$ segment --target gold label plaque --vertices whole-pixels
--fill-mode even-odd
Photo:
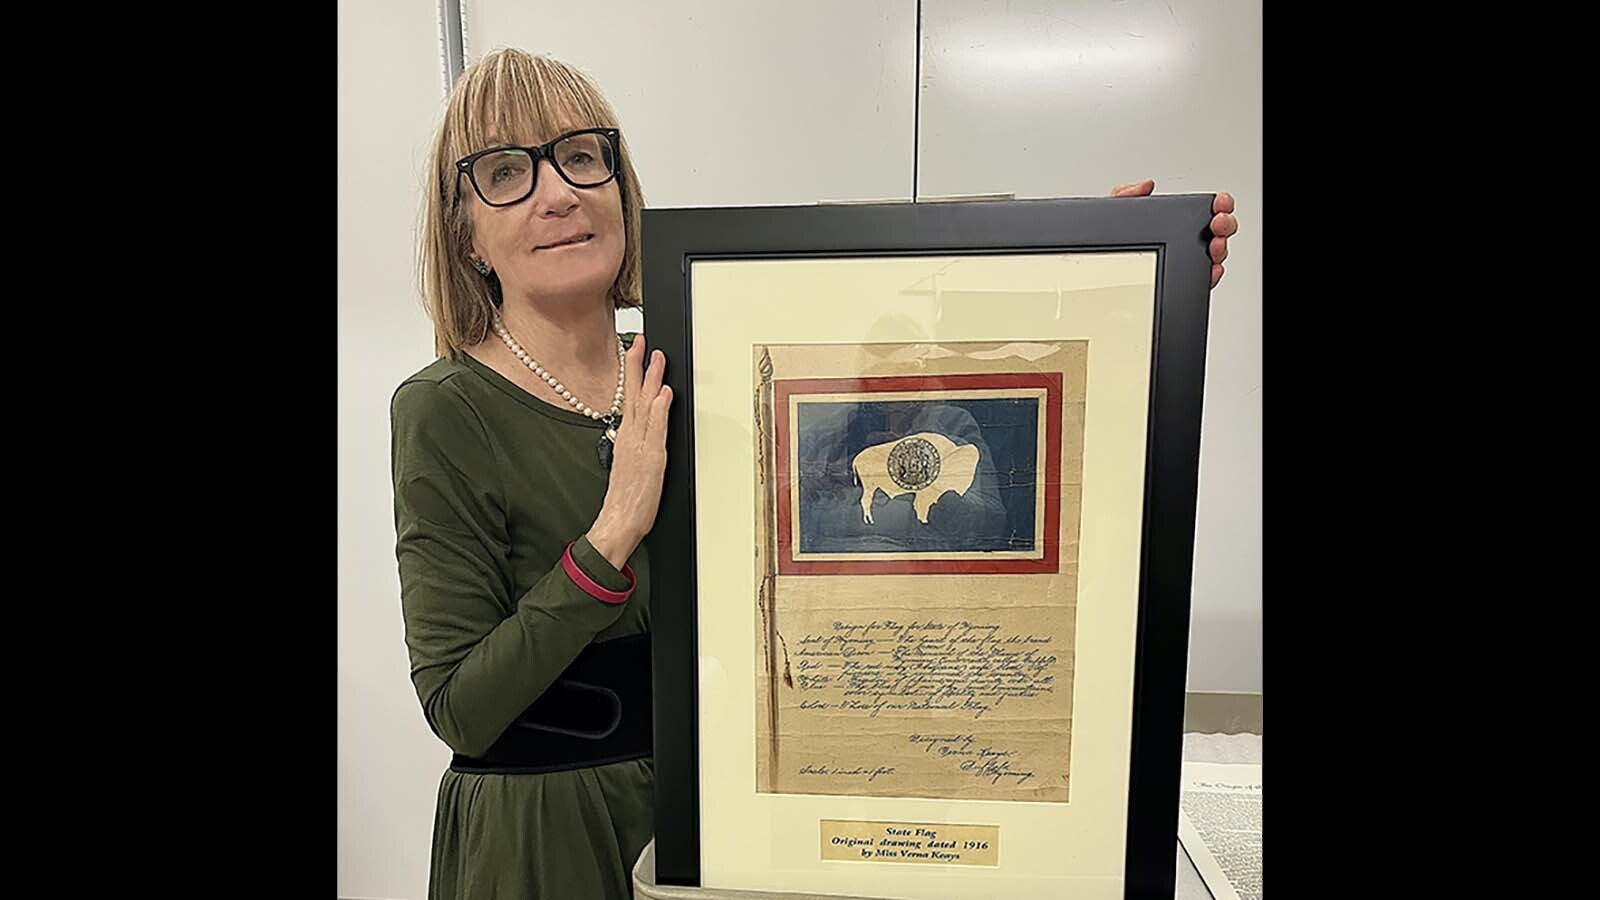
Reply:
[[[826,860],[998,866],[998,826],[828,820],[821,820],[821,859]]]

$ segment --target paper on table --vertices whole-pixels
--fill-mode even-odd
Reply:
[[[1215,900],[1262,900],[1262,796],[1261,765],[1254,764],[1183,763],[1183,786],[1178,837]]]

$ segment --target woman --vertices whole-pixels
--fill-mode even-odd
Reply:
[[[630,897],[632,865],[651,836],[653,775],[649,744],[650,561],[642,542],[655,520],[662,485],[670,388],[663,387],[664,357],[614,329],[615,309],[640,305],[639,185],[613,110],[586,76],[558,62],[507,49],[488,55],[461,75],[432,148],[420,266],[439,359],[400,384],[391,403],[397,548],[412,679],[431,730],[455,752],[437,795],[429,894],[431,900]],[[1216,279],[1233,227],[1228,199],[1213,224]],[[1117,189],[1124,196],[1150,192],[1147,182]]]

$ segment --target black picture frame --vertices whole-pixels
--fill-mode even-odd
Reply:
[[[642,214],[644,319],[647,342],[668,356],[666,382],[673,388],[666,477],[661,507],[649,542],[652,565],[656,879],[662,885],[700,885],[700,840],[695,495],[690,267],[697,260],[1130,251],[1154,251],[1157,257],[1139,579],[1125,867],[1125,898],[1171,898],[1174,889],[1200,432],[1210,289],[1209,230],[1214,194],[1146,197],[818,206],[645,209]]]

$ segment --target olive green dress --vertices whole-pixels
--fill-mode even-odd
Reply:
[[[626,590],[628,580],[583,538],[602,505],[609,478],[595,453],[601,426],[584,415],[543,402],[473,358],[437,361],[403,382],[392,397],[392,456],[399,573],[412,680],[430,729],[456,753],[479,757],[590,643],[649,631],[649,556],[642,545],[629,561],[638,585],[624,604],[607,604],[580,590],[559,564],[564,549],[573,542],[574,562],[607,590]],[[429,900],[600,900],[631,897],[631,868],[651,836],[654,769],[650,758],[537,776],[444,772],[435,812]]]

